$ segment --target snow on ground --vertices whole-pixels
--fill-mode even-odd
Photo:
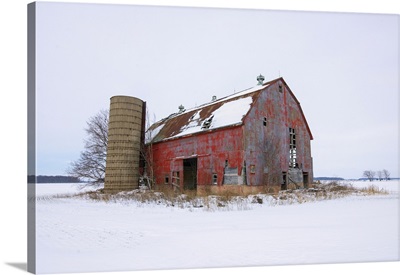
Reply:
[[[36,191],[37,197],[48,197],[56,195],[72,194],[76,194],[90,190],[97,189],[93,187],[85,187],[82,182],[82,184],[75,183],[57,184],[36,184]]]
[[[37,227],[37,273],[118,271],[154,269],[248,266],[295,264],[362,262],[375,261],[399,261],[399,180],[390,182],[373,182],[377,186],[384,186],[391,191],[386,195],[364,196],[352,196],[340,199],[297,204],[270,206],[266,204],[252,204],[249,210],[237,211],[205,211],[205,209],[184,209],[152,204],[146,205],[125,201],[108,203],[75,198],[56,198],[37,201],[36,209]],[[64,193],[75,193],[80,190],[58,184],[55,186],[44,184],[37,187],[37,196],[55,194],[57,187]],[[353,186],[360,185],[364,187],[367,183],[352,182]]]
[[[357,188],[362,188],[370,186],[376,186],[385,190],[392,193],[399,193],[400,185],[395,183],[399,183],[400,181],[371,181],[373,182],[367,181],[342,181],[342,182],[351,184],[353,186]]]

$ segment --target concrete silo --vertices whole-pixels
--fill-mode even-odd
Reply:
[[[128,96],[113,96],[110,100],[110,110],[108,134],[108,143],[106,163],[105,183],[104,187],[105,191],[114,192],[138,188],[139,176],[140,149],[143,143],[145,119],[145,102],[137,98]]]

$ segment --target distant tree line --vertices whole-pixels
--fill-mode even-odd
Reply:
[[[338,177],[314,177],[314,180],[329,180],[333,181],[336,180],[336,181],[340,180],[344,180],[344,178]]]
[[[58,175],[54,176],[49,176],[39,175],[37,176],[36,177],[36,183],[78,183],[82,182],[79,178],[71,176],[62,176]],[[29,175],[28,178],[28,183],[35,183],[35,176],[33,175]]]
[[[365,170],[362,175],[370,181],[375,180],[375,179],[380,181],[385,180],[390,180],[390,173],[388,170],[385,169],[378,171],[369,170]]]

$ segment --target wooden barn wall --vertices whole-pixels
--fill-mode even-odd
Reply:
[[[285,89],[285,96],[286,98],[284,102],[285,108],[287,109],[286,128],[290,127],[295,129],[296,135],[297,158],[297,162],[302,170],[309,173],[309,177],[312,182],[313,174],[311,152],[311,137],[309,132],[307,128],[305,119],[299,107],[299,105],[288,89]],[[289,153],[289,134],[286,129],[287,139],[285,151]],[[285,165],[289,162],[288,158]],[[287,154],[287,158],[290,156]]]
[[[308,172],[312,180],[312,163],[310,145],[310,136],[303,117],[296,101],[282,81],[271,84],[271,85],[259,95],[245,120],[244,127],[244,136],[245,156],[248,184],[253,185],[270,184],[273,180],[277,184],[282,180],[280,176],[283,172],[287,172],[289,167],[289,127],[294,128],[296,132],[297,148],[297,161],[302,167],[304,172]]]
[[[228,128],[214,131],[209,131],[205,133],[187,137],[156,143],[152,145],[155,178],[157,183],[161,184],[165,183],[165,177],[169,177],[169,181],[172,181],[173,172],[179,172],[180,182],[180,186],[183,187],[184,170],[183,167],[183,159],[197,158],[197,185],[208,185],[213,183],[213,174],[217,174],[217,179],[218,185],[221,185],[224,173],[224,169],[227,161],[229,167],[233,168],[237,167],[240,174],[243,164],[243,157],[242,126]]]
[[[282,182],[282,172],[289,172],[289,128],[295,128],[296,137],[297,161],[302,171],[308,173],[308,182],[311,183],[313,179],[313,172],[310,141],[311,137],[304,117],[295,97],[283,81],[276,81],[256,96],[252,107],[246,117],[243,126],[232,127],[213,131],[208,131],[201,134],[166,141],[153,144],[154,171],[157,183],[164,183],[167,176],[172,182],[173,172],[179,172],[181,188],[183,186],[184,170],[182,160],[197,157],[197,186],[213,184],[213,175],[216,174],[218,186],[222,186],[224,175],[226,161],[228,161],[227,168],[232,168],[231,171],[236,171],[245,181],[244,183],[251,186],[274,185],[279,187]]]

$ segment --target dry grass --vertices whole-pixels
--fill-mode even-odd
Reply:
[[[382,188],[380,188],[374,185],[369,185],[371,186],[365,187],[360,189],[360,192],[366,195],[378,195],[382,194],[386,195],[390,193],[386,190]]]
[[[39,201],[48,201],[57,199],[80,198],[96,202],[134,204],[140,205],[153,204],[169,207],[173,207],[193,209],[200,208],[207,211],[226,210],[246,210],[251,209],[254,205],[265,204],[271,206],[293,204],[299,204],[318,201],[335,199],[353,195],[385,195],[389,193],[385,190],[373,185],[364,188],[358,189],[349,184],[334,181],[326,183],[314,183],[310,188],[306,189],[289,190],[260,193],[255,195],[240,196],[230,190],[227,190],[218,195],[213,195],[210,190],[203,192],[199,195],[195,190],[186,190],[179,192],[167,186],[160,187],[156,190],[139,189],[126,192],[112,193],[108,193],[101,189],[94,191],[89,191],[77,194],[72,194],[48,196],[44,196],[36,198]]]

